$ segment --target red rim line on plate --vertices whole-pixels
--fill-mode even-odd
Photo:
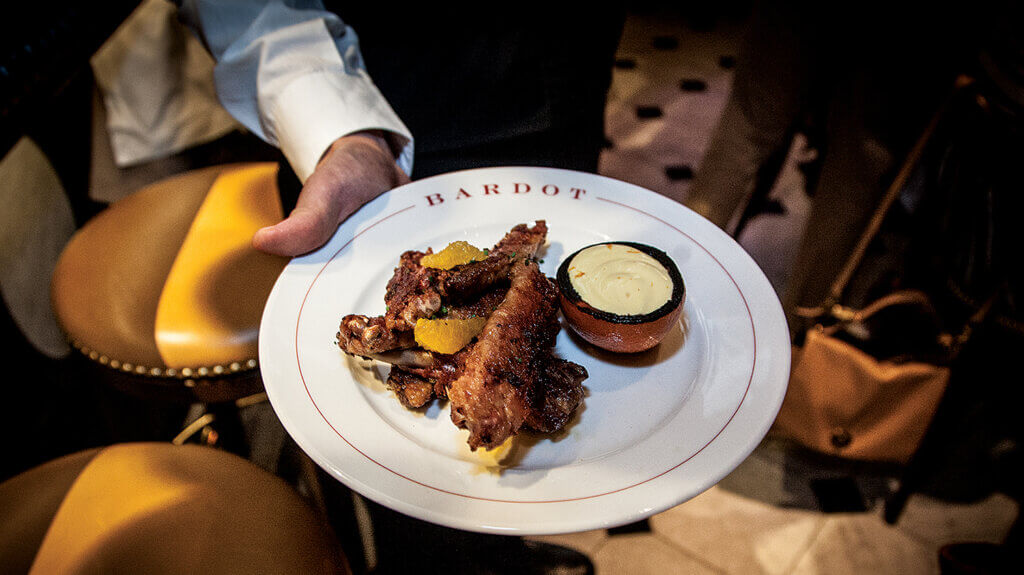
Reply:
[[[684,236],[708,254],[727,275],[741,297],[750,319],[753,339],[753,357],[751,373],[739,403],[724,425],[706,444],[678,463],[663,471],[641,481],[616,489],[600,493],[570,498],[543,500],[513,500],[483,497],[456,492],[428,484],[401,473],[381,463],[354,445],[330,422],[313,398],[302,372],[301,361],[298,352],[298,341],[299,325],[305,304],[314,286],[330,263],[362,234],[387,220],[416,207],[412,205],[392,213],[378,220],[356,234],[335,252],[314,277],[304,297],[296,318],[295,331],[295,351],[296,363],[301,381],[312,404],[325,423],[350,447],[372,463],[402,479],[440,493],[476,500],[499,503],[519,503],[526,504],[561,503],[591,499],[615,494],[642,485],[659,478],[675,470],[692,459],[703,451],[721,435],[734,419],[743,404],[752,384],[757,362],[757,346],[754,322],[747,299],[735,279],[718,259],[704,246],[690,235],[662,219],[645,211],[613,200],[597,197],[596,199],[638,212],[663,224]]]

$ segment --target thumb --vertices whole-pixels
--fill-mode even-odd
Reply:
[[[276,255],[291,257],[309,252],[319,247],[328,241],[336,226],[337,217],[336,210],[325,211],[299,206],[284,220],[277,224],[258,230],[252,240],[253,247],[258,250]]]
[[[328,242],[339,224],[362,205],[389,189],[409,180],[397,166],[383,139],[363,134],[355,134],[337,139],[301,190],[294,210],[281,223],[258,230],[251,243],[258,250],[273,254],[291,257],[313,251]]]

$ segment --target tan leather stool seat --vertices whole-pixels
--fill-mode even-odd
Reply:
[[[76,233],[63,252],[54,272],[51,295],[56,316],[72,344],[116,386],[143,396],[216,402],[234,399],[261,390],[256,363],[259,322],[267,296],[287,260],[255,251],[249,241],[258,228],[275,223],[283,217],[276,182],[277,165],[271,162],[222,166],[193,171],[153,184],[108,207]]]
[[[217,449],[192,445],[178,446],[161,443],[129,443],[83,452],[46,463],[0,484],[0,575],[11,573],[148,573],[349,573],[348,566],[338,543],[326,522],[284,481],[241,458]]]

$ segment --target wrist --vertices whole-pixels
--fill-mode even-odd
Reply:
[[[396,142],[394,142],[387,131],[374,129],[375,130],[364,130],[345,135],[333,141],[318,161],[318,164],[324,161],[324,159],[339,147],[355,141],[363,141],[371,144],[391,159],[391,161],[395,161],[398,155],[399,149]]]

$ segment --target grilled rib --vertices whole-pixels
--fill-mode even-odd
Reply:
[[[373,318],[362,315],[348,315],[343,318],[337,336],[339,347],[351,354],[363,356],[415,346],[411,333],[418,319],[432,317],[441,309],[443,300],[454,306],[463,303],[470,305],[480,296],[507,282],[512,264],[516,261],[534,256],[546,238],[547,228],[544,221],[538,221],[532,228],[521,223],[510,230],[493,248],[486,259],[445,270],[423,267],[420,262],[423,256],[431,252],[407,251],[401,255],[399,263],[387,285],[385,296],[386,314]]]
[[[535,262],[528,260],[517,260],[512,269],[511,284],[505,299],[490,317],[472,349],[468,352],[462,373],[448,388],[452,419],[455,424],[470,431],[469,445],[473,449],[495,447],[520,430],[532,408],[535,390],[559,328],[557,321],[557,289],[550,280],[541,273]]]
[[[338,336],[339,346],[346,352],[393,364],[387,383],[404,406],[418,409],[436,397],[450,398],[452,422],[470,431],[469,444],[472,449],[496,447],[525,427],[542,432],[553,432],[565,426],[584,398],[582,382],[588,375],[583,367],[555,357],[552,351],[559,328],[557,319],[558,297],[556,285],[541,272],[534,257],[546,238],[546,222],[538,221],[534,226],[516,225],[490,252],[486,259],[443,270],[422,267],[420,260],[428,252],[408,251],[403,254],[386,291],[387,313],[375,318],[352,314],[344,317]],[[489,317],[477,339],[451,356],[416,348],[413,330],[418,319],[440,313],[450,318]]]

